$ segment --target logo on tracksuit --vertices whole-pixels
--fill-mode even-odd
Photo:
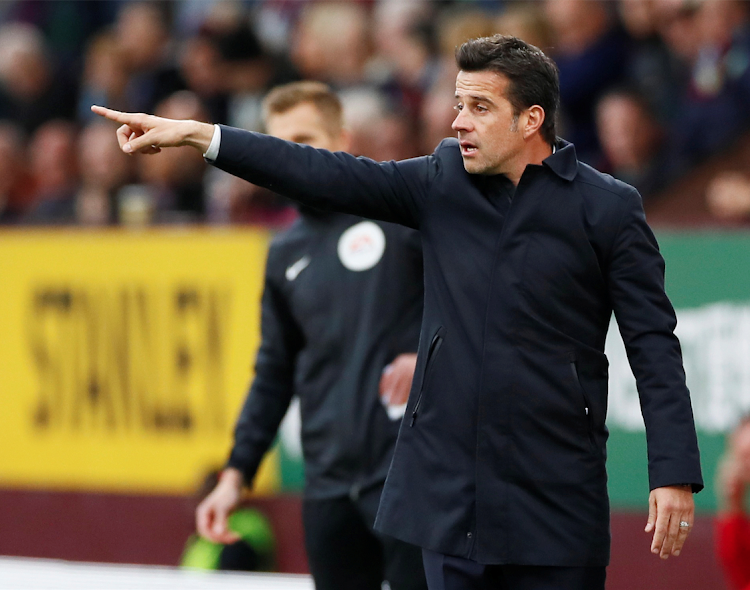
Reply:
[[[352,271],[363,271],[374,267],[382,258],[385,248],[385,236],[381,227],[370,221],[363,221],[347,229],[341,236],[338,243],[338,254],[343,266]]]

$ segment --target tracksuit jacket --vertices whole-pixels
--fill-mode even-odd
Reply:
[[[390,223],[368,221],[346,214],[322,212],[302,207],[300,218],[287,230],[273,238],[268,254],[261,314],[261,342],[256,361],[256,373],[235,429],[235,443],[227,465],[242,470],[246,481],[251,481],[263,456],[271,444],[294,395],[300,399],[306,498],[325,499],[357,494],[384,483],[397,436],[401,417],[389,417],[377,390],[383,369],[400,353],[417,351],[423,303],[422,244],[418,232]]]

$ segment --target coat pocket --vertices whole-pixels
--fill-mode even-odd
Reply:
[[[594,426],[592,408],[590,401],[585,389],[582,384],[580,379],[577,365],[575,360],[571,360],[570,366],[574,381],[577,388],[581,395],[582,404],[587,423],[587,429],[590,442],[593,448],[595,448],[596,444],[594,437]]]
[[[440,326],[431,340],[428,350],[419,393],[413,409],[410,423],[410,427],[414,426],[419,411],[422,404],[423,394],[435,364],[435,359],[442,345],[445,333],[445,328]]]

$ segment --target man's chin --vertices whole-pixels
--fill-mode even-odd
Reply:
[[[480,174],[484,173],[485,167],[479,162],[473,159],[463,157],[463,164],[466,171],[471,174]]]

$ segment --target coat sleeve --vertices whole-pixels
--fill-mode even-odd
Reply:
[[[221,144],[215,166],[229,173],[315,208],[332,210],[395,223],[418,229],[423,207],[436,164],[435,156],[415,158],[398,162],[379,162],[341,152],[333,153],[254,132],[221,126]]]
[[[636,382],[646,429],[650,488],[681,484],[692,484],[694,492],[700,491],[703,487],[697,438],[689,393],[685,380],[680,344],[674,333],[676,325],[676,314],[664,290],[664,262],[653,234],[646,222],[640,195],[634,189],[622,199],[620,226],[614,237],[608,268],[608,287],[613,308]]]
[[[295,360],[303,342],[303,337],[291,314],[285,299],[269,275],[271,261],[269,257],[261,308],[261,343],[256,357],[255,376],[235,427],[234,444],[227,465],[243,472],[245,482],[250,483],[255,475],[262,459],[272,443],[293,396]]]

